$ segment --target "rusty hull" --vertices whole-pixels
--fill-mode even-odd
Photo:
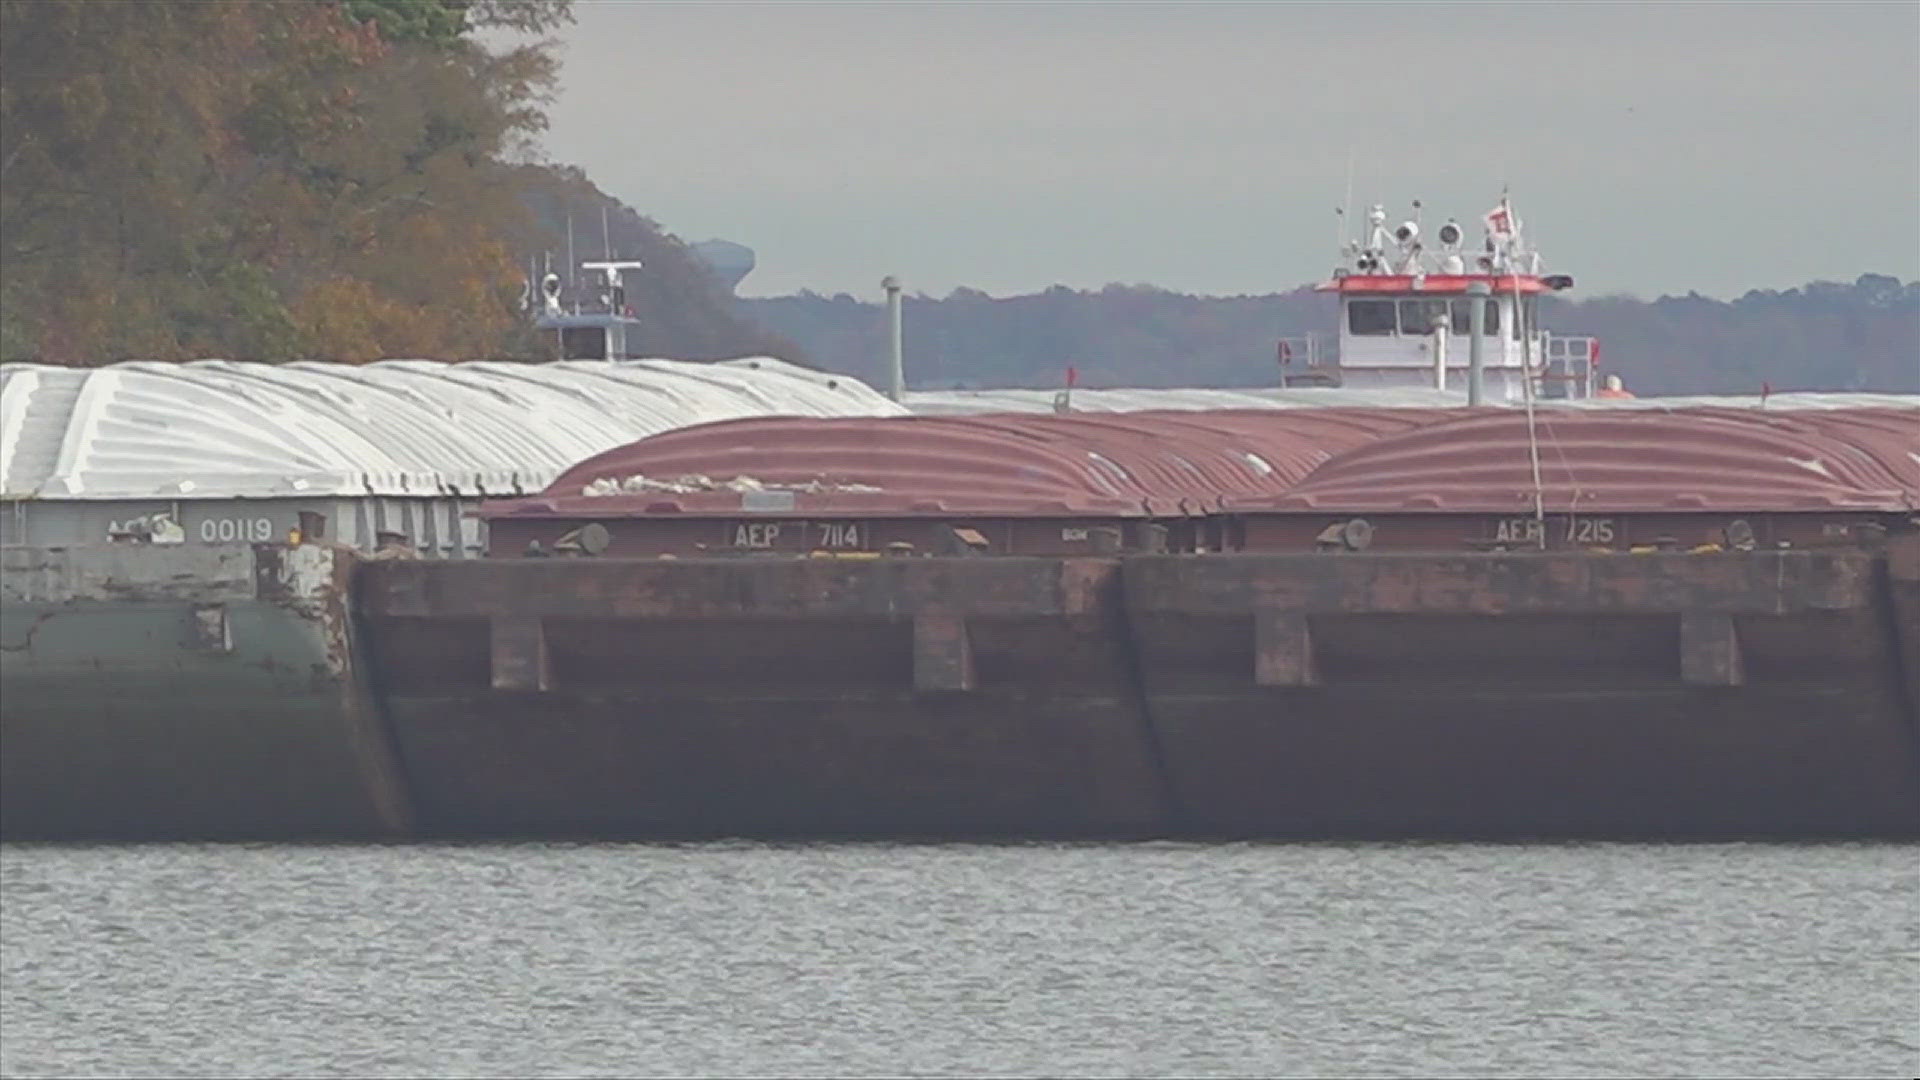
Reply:
[[[411,811],[386,731],[359,669],[348,606],[353,553],[323,545],[103,546],[64,549],[7,548],[0,586],[0,836],[7,838],[364,838],[403,835],[412,831]]]
[[[1369,552],[1460,552],[1506,550],[1522,552],[1537,550],[1628,553],[1637,548],[1672,548],[1684,551],[1703,546],[1726,546],[1742,526],[1757,549],[1843,547],[1861,547],[1902,528],[1908,515],[1837,511],[1778,513],[1718,512],[1546,513],[1537,518],[1529,503],[1519,503],[1507,514],[1420,513],[1416,512],[1352,514],[1250,513],[1239,517],[1238,551],[1283,553],[1314,551],[1325,529],[1359,518],[1371,525]]]
[[[368,645],[424,831],[448,835],[1229,836],[1275,837],[1842,836],[1920,834],[1913,677],[1920,616],[1920,553],[1902,541],[1885,557],[1863,550],[1674,554],[1266,555],[968,559],[550,560],[367,564],[355,589]]]
[[[1916,735],[1920,737],[1920,534],[1892,538],[1886,545],[1885,567],[1887,578],[1885,609],[1886,634],[1892,642],[1901,680],[1906,689],[1905,705]]]
[[[425,829],[448,834],[1145,836],[1163,831],[1167,811],[1119,617],[1115,560],[997,559],[648,561],[534,560],[368,565],[358,586],[370,645]]]
[[[810,517],[737,513],[730,516],[667,515],[602,521],[609,537],[606,558],[807,556],[881,555],[900,545],[913,554],[967,554],[956,530],[972,531],[980,545],[977,554],[1071,557],[1105,554],[1143,547],[1151,531],[1144,520],[1122,516],[942,517]],[[489,522],[489,555],[501,558],[522,557],[532,542],[551,553],[558,539],[594,520],[589,518],[505,518]]]
[[[1716,554],[1379,556],[1323,559],[1301,556],[1127,559],[1123,574],[1149,705],[1189,832],[1255,836],[1741,836],[1910,835],[1920,828],[1920,761],[1916,761],[1913,710],[1900,676],[1902,643],[1887,632],[1876,556],[1863,551]]]
[[[0,833],[6,837],[751,836],[1260,837],[1802,837],[1920,835],[1920,536],[1869,549],[1644,554],[1526,553],[815,559],[364,561],[333,547],[8,549],[0,621]]]

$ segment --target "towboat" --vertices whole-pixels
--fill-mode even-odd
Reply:
[[[1478,252],[1464,248],[1465,229],[1452,217],[1435,229],[1431,246],[1422,227],[1422,204],[1415,199],[1411,216],[1392,227],[1386,207],[1376,204],[1367,213],[1365,239],[1343,242],[1333,277],[1315,288],[1337,295],[1339,305],[1336,347],[1330,350],[1320,335],[1282,338],[1276,351],[1284,385],[1292,387],[1431,388],[1467,393],[1475,401],[1522,403],[1530,399],[1574,399],[1594,396],[1598,343],[1594,337],[1552,334],[1540,327],[1538,298],[1573,287],[1570,275],[1542,273],[1542,258],[1529,241],[1507,195],[1482,217],[1484,236]],[[1481,305],[1479,382],[1474,379],[1474,304]]]

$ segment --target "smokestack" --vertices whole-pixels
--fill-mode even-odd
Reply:
[[[901,285],[896,276],[888,275],[881,284],[887,295],[889,333],[889,396],[897,403],[903,400],[905,390],[902,333],[902,312]]]

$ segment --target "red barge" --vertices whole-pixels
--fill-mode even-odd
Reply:
[[[358,597],[403,755],[433,765],[416,794],[429,818],[481,830],[825,834],[1368,836],[1904,834],[1920,826],[1915,673],[1920,673],[1920,609],[1909,576],[1920,545],[1920,412],[1541,409],[1531,420],[1518,409],[1455,410],[1275,410],[1258,413],[737,421],[665,434],[585,461],[540,495],[486,508],[496,559],[466,565],[392,562],[366,568]],[[1537,485],[1528,446],[1544,445]]]

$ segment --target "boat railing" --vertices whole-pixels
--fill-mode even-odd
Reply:
[[[1599,343],[1597,337],[1542,333],[1542,363],[1539,377],[1544,387],[1554,384],[1559,392],[1547,396],[1591,397],[1593,380],[1599,353]]]
[[[1339,385],[1339,379],[1337,350],[1324,347],[1321,336],[1316,333],[1279,338],[1276,349],[1276,360],[1279,367],[1283,386]]]
[[[1323,349],[1320,337],[1314,333],[1280,338],[1277,345],[1276,360],[1283,369],[1329,367],[1334,365],[1334,358],[1330,352]]]

